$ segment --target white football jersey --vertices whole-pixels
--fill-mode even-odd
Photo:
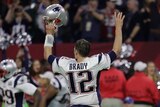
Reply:
[[[66,57],[55,58],[52,64],[52,68],[54,72],[58,72],[67,77],[68,83],[70,88],[71,100],[71,105],[76,105],[80,104],[93,106],[94,107],[98,107],[99,103],[97,95],[96,86],[97,88],[97,75],[100,70],[104,69],[109,68],[111,64],[111,60],[108,54],[104,54],[102,53],[100,54],[94,55],[90,57],[85,58],[82,62],[79,63],[74,59]]]
[[[52,99],[49,104],[48,107],[69,107],[70,105],[70,98],[69,89],[66,79],[61,75],[57,75],[59,76],[56,76],[50,81],[51,85],[58,89],[59,90],[58,93],[55,98]]]
[[[0,81],[0,94],[2,97],[5,104],[4,103],[5,107],[23,107],[23,104],[25,100],[24,99],[24,93],[31,95],[33,95],[37,89],[35,86],[30,83],[30,81],[26,75],[20,73],[16,75],[7,80],[3,81]]]

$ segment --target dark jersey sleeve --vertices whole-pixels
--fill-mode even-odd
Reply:
[[[23,72],[21,72],[16,75],[18,75],[15,80],[14,83],[14,87],[15,87],[20,84],[27,83],[25,82],[33,84],[34,86],[38,87],[38,84],[27,74]]]
[[[117,56],[115,52],[113,51],[111,51],[107,53],[109,56],[111,60],[111,64],[117,57]]]
[[[53,61],[57,58],[53,55],[51,55],[48,57],[48,61],[52,66]]]

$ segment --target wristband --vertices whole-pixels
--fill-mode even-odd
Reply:
[[[53,35],[49,34],[47,34],[45,38],[45,41],[44,46],[54,47],[53,46],[54,39]]]

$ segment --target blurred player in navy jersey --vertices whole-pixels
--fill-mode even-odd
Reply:
[[[41,99],[41,97],[40,93],[37,88],[37,87],[32,84],[32,80],[25,74],[18,72],[20,73],[17,73],[18,71],[16,64],[13,60],[9,59],[7,59],[0,62],[0,95],[1,99],[0,103],[4,102],[4,107],[23,107],[23,104],[25,100],[24,97],[24,93],[34,96],[34,106],[32,107],[39,107],[39,103]]]
[[[69,83],[71,98],[71,107],[99,107],[99,103],[96,90],[96,78],[99,71],[103,69],[109,69],[113,59],[114,61],[121,50],[122,40],[122,31],[121,31],[123,23],[124,17],[125,16],[121,14],[123,13],[115,13],[116,26],[115,31],[115,39],[112,50],[110,52],[106,53],[102,53],[88,57],[88,56],[90,52],[90,43],[87,41],[83,39],[78,40],[75,45],[74,48],[74,54],[75,58],[70,58],[62,56],[63,57],[57,57],[53,55],[52,54],[52,50],[54,39],[54,35],[56,32],[55,28],[56,28],[54,23],[52,23],[46,24],[46,36],[44,46],[44,58],[48,60],[50,64],[52,64],[53,71],[56,72],[60,73],[67,78],[67,79]]]

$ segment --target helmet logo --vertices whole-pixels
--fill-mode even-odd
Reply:
[[[60,11],[60,7],[56,7],[52,9],[54,12],[59,12]]]

